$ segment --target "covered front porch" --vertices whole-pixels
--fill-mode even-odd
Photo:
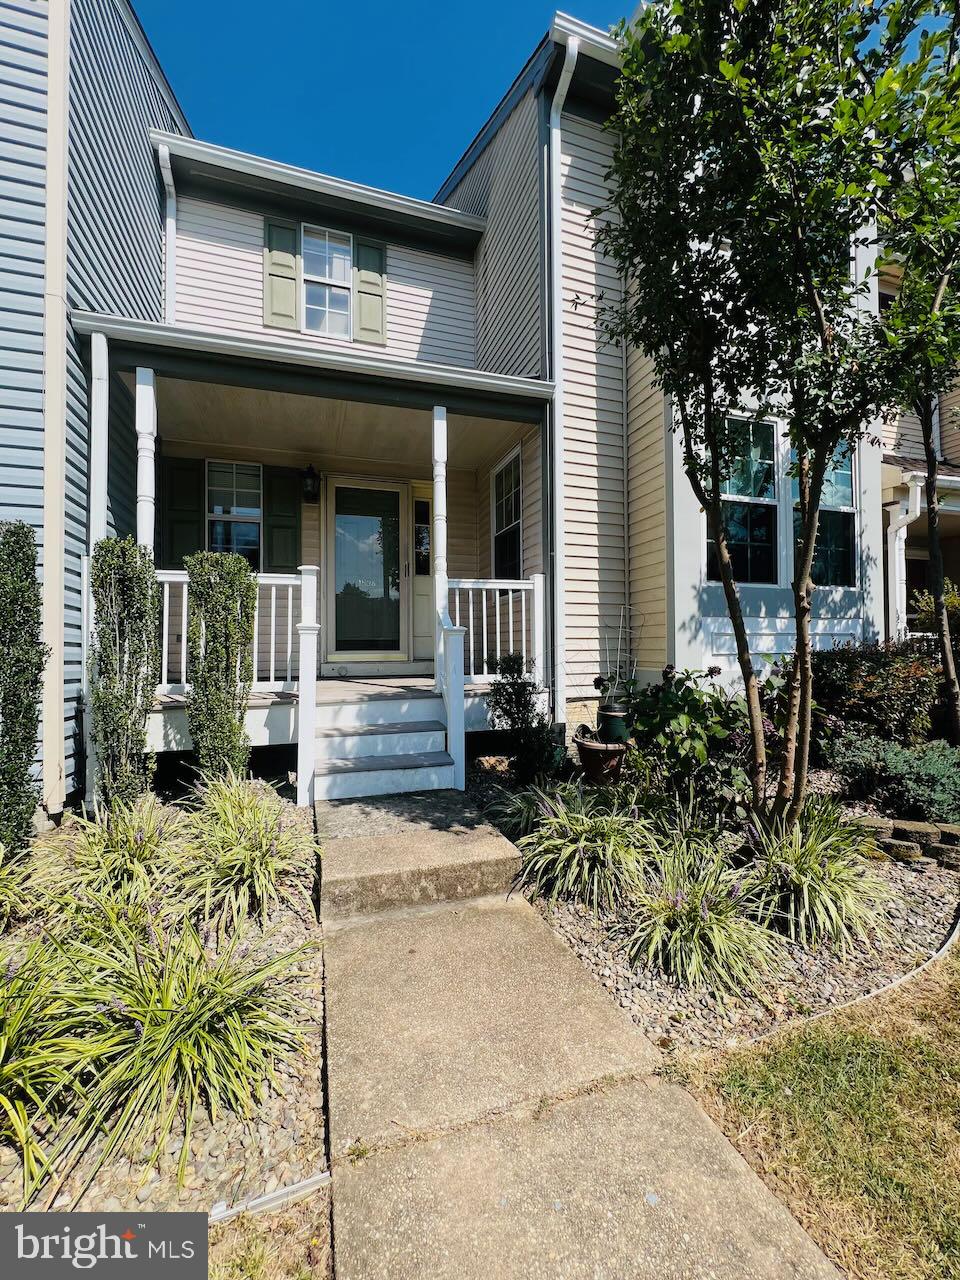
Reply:
[[[915,598],[928,589],[929,556],[924,464],[918,460],[894,459],[889,456],[884,462],[884,504],[886,512],[887,610],[887,630],[889,639],[901,639],[920,633]],[[942,463],[938,469],[939,525],[945,576],[955,584],[960,584],[960,467]]]
[[[519,652],[536,681],[549,685],[542,484],[545,441],[543,384],[521,396],[448,387],[442,404],[436,387],[290,371],[251,362],[197,360],[194,353],[143,350],[93,331],[91,341],[92,401],[90,548],[109,532],[127,533],[109,496],[134,488],[136,540],[154,551],[161,597],[160,678],[148,733],[152,750],[189,749],[184,707],[190,679],[186,639],[191,607],[184,557],[201,550],[234,551],[246,557],[258,581],[248,728],[254,745],[297,743],[298,798],[308,804],[315,794],[370,794],[400,780],[370,776],[342,792],[322,778],[383,772],[386,757],[427,756],[440,785],[464,786],[465,732],[487,727],[484,692],[505,653]],[[132,405],[132,448],[123,449],[123,417],[117,413],[117,373]],[[404,731],[410,719],[426,721],[423,731]]]

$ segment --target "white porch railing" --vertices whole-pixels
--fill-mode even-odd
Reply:
[[[485,579],[449,579],[449,611],[453,624],[464,628],[464,679],[466,683],[488,683],[494,678],[500,659],[508,653],[519,652],[535,681],[542,686],[544,682],[545,622],[545,575],[536,574],[527,579],[507,580]]]
[[[302,606],[301,574],[257,574],[257,597],[254,627],[253,658],[254,673],[253,688],[262,691],[296,690],[299,678],[300,658],[297,627],[301,620]],[[161,654],[158,693],[183,693],[189,684],[187,639],[190,607],[187,572],[178,570],[157,570],[157,578],[161,592]]]

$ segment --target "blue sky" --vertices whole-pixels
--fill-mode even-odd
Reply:
[[[197,138],[418,197],[430,199],[545,32],[556,6],[525,0],[488,0],[484,3],[388,3],[359,0],[352,4],[271,0],[133,0],[137,11]],[[574,6],[570,10],[581,20],[606,28],[623,16],[617,1],[583,0]]]

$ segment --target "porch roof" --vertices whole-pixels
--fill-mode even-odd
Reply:
[[[544,406],[553,398],[554,385],[551,381],[512,376],[457,366],[399,360],[374,353],[318,349],[287,340],[266,340],[79,310],[72,313],[73,328],[83,336],[101,333],[109,340],[113,367],[127,370],[141,365],[174,377],[248,385],[416,407],[442,403],[454,411],[524,422],[540,421]]]

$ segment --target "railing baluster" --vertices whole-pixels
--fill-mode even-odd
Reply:
[[[508,622],[509,652],[514,653],[514,593],[512,589],[508,589]]]
[[[187,681],[188,637],[188,584],[186,580],[182,585],[181,652],[181,683],[186,687]]]
[[[269,680],[272,685],[275,681],[276,625],[276,601],[277,589],[274,583],[270,589],[270,625],[269,648]]]
[[[469,657],[469,673],[472,681],[475,665],[474,646],[474,593],[472,587],[468,589],[468,613]]]
[[[495,606],[496,614],[496,651],[497,667],[499,668],[501,657],[501,625],[500,602],[500,590],[494,589]]]
[[[521,646],[524,671],[527,667],[527,632],[526,609],[526,591],[519,592],[521,611]]]
[[[161,684],[168,684],[169,660],[169,606],[170,598],[169,583],[164,581],[162,595],[162,638],[161,661]]]
[[[481,588],[480,594],[482,615],[481,619],[482,633],[482,651],[481,674],[485,676],[489,674],[489,651],[488,628],[488,601],[486,588]]]
[[[286,662],[286,674],[285,679],[289,683],[292,677],[292,647],[293,587],[288,585],[287,592],[287,639]]]
[[[454,603],[455,625],[459,626],[461,620],[460,616],[461,602],[461,594],[458,588],[454,593]]]

